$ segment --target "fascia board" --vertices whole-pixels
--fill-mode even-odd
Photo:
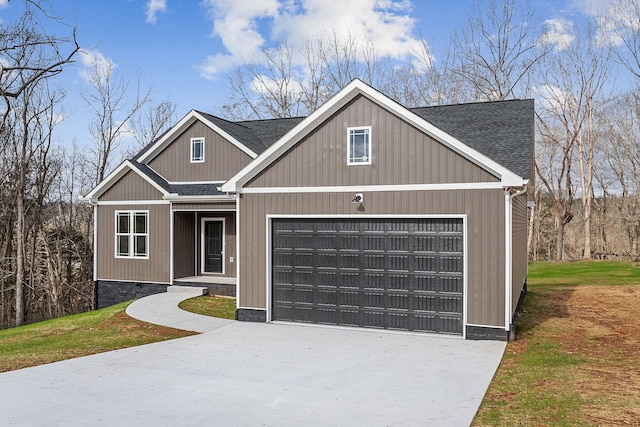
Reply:
[[[221,190],[227,192],[241,192],[243,185],[263,170],[298,142],[314,127],[318,125],[341,107],[345,105],[358,94],[362,94],[408,122],[469,160],[501,179],[504,186],[522,186],[525,180],[496,162],[455,138],[370,86],[361,81],[356,79],[335,95],[321,107],[292,129],[254,161],[241,170],[222,186]]]
[[[159,140],[149,150],[139,157],[138,161],[142,163],[148,163],[165,148],[188,127],[197,121],[200,121],[212,130],[220,135],[253,159],[257,158],[257,154],[242,144],[236,139],[213,123],[195,110],[192,110],[184,117],[168,132]]]

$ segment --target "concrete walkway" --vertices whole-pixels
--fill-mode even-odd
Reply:
[[[170,286],[166,293],[157,294],[142,298],[135,301],[127,307],[126,311],[127,315],[139,320],[149,323],[190,331],[201,333],[212,331],[228,324],[233,321],[229,320],[200,315],[181,310],[177,305],[184,300],[206,294],[206,288],[186,286]]]
[[[255,323],[198,319],[175,312],[168,303],[185,297],[163,294],[145,298],[130,306],[136,316],[146,316],[154,322],[196,330],[210,329],[204,334],[116,351],[0,374],[0,417],[2,426],[148,426],[255,426],[324,426],[328,425],[407,426],[466,426],[471,423],[503,354],[505,342],[469,341],[427,335],[300,325]],[[154,307],[146,307],[147,302],[154,302]]]

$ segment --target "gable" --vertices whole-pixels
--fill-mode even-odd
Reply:
[[[151,168],[169,182],[223,182],[236,173],[250,162],[252,158],[211,128],[200,121],[195,121],[182,132],[148,163]],[[204,137],[204,163],[191,163],[191,139]]]
[[[268,187],[366,186],[459,183],[499,182],[497,177],[386,109],[364,96],[359,95],[313,130],[299,142],[244,186],[249,188]],[[371,126],[371,165],[347,165],[347,127]]]
[[[495,187],[521,187],[527,184],[529,177],[520,176],[503,165],[429,122],[417,114],[401,105],[359,80],[355,79],[320,107],[290,130],[252,162],[223,184],[221,188],[223,192],[236,193],[241,193],[244,186],[253,181],[260,174],[301,141],[316,132],[317,128],[359,96],[363,96],[422,132],[499,179],[491,185]],[[303,172],[298,165],[296,169],[296,174]]]
[[[103,193],[99,197],[99,202],[110,201],[127,201],[150,200],[163,200],[163,194],[138,174],[131,170],[129,170]]]

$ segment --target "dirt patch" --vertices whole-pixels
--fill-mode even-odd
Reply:
[[[567,329],[563,342],[565,348],[585,357],[586,363],[574,373],[574,380],[578,390],[585,401],[595,403],[583,407],[585,418],[598,424],[615,425],[636,425],[640,420],[640,287],[581,287],[576,289],[567,302],[570,324],[566,325]]]
[[[520,320],[520,329],[517,340],[508,344],[505,355],[473,425],[588,425],[627,426],[638,425],[640,418],[640,286],[579,286],[578,287],[534,288]]]

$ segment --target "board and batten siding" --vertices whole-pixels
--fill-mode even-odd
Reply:
[[[528,196],[525,194],[513,198],[512,203],[512,300],[512,311],[511,316],[514,315],[523,286],[527,276],[528,268],[528,229],[527,200]]]
[[[112,186],[99,197],[99,201],[119,201],[152,200],[162,200],[162,193],[156,188],[135,172],[129,171]]]
[[[505,275],[505,235],[504,194],[501,189],[459,190],[392,192],[364,192],[364,202],[361,209],[351,201],[353,195],[349,193],[295,193],[243,194],[240,200],[240,257],[239,280],[240,284],[239,307],[265,309],[267,302],[267,215],[271,214],[319,216],[317,215],[359,215],[364,218],[368,215],[434,215],[443,216],[465,214],[467,218],[466,238],[467,244],[467,284],[468,323],[489,326],[504,327],[505,289],[504,285]]]
[[[427,184],[442,183],[497,182],[497,178],[464,157],[450,149],[365,97],[359,96],[314,130],[276,162],[257,175],[248,185],[252,187],[298,187],[352,185]],[[347,165],[347,127],[371,126],[371,165]]]
[[[217,181],[224,182],[249,163],[253,159],[248,155],[207,126],[198,121],[187,129],[149,163],[150,167],[167,180],[171,182]],[[191,163],[190,151],[191,147],[191,139],[199,137],[205,137],[205,147],[204,151],[205,161],[201,163]]]
[[[150,204],[128,205],[119,205],[99,206],[98,212],[97,227],[98,232],[96,245],[98,254],[97,273],[97,280],[137,281],[159,283],[170,283],[170,208],[169,204]],[[149,212],[149,259],[125,258],[115,258],[115,211],[134,211],[136,210],[145,210]]]

